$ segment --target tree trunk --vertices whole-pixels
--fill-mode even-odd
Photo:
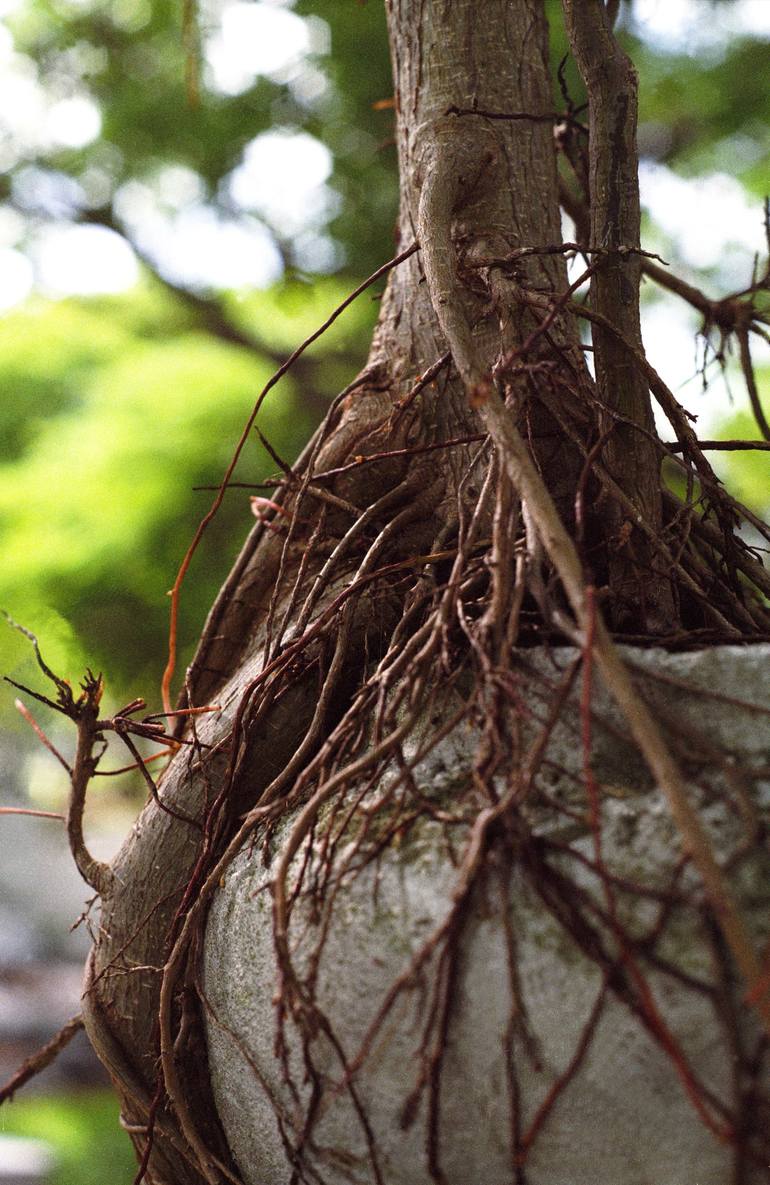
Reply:
[[[595,344],[598,391],[585,365],[561,244],[552,90],[543,0],[459,0],[387,0],[394,70],[401,193],[398,246],[404,258],[390,273],[367,367],[335,403],[283,492],[285,515],[253,531],[210,616],[184,688],[183,705],[220,705],[191,729],[162,779],[161,802],[149,801],[113,865],[114,886],[106,892],[85,995],[87,1028],[121,1095],[124,1119],[152,1185],[240,1180],[212,1103],[203,1026],[207,1005],[198,970],[206,911],[233,859],[246,846],[257,861],[285,843],[272,883],[278,1022],[290,1019],[308,1037],[323,1022],[307,982],[293,970],[289,938],[291,853],[328,823],[357,786],[371,795],[379,785],[412,785],[416,749],[437,743],[454,715],[473,724],[476,741],[453,780],[458,801],[436,807],[417,794],[380,838],[386,850],[421,812],[460,812],[466,844],[480,842],[467,892],[476,902],[484,869],[513,868],[515,851],[536,858],[516,796],[490,829],[473,827],[519,776],[533,777],[540,760],[524,744],[527,690],[513,674],[513,649],[567,637],[589,647],[595,622],[598,654],[609,646],[594,601],[601,601],[616,629],[648,638],[680,631],[682,605],[700,627],[716,603],[665,549],[658,449],[652,440],[649,382],[638,360],[638,200],[633,143],[635,93],[630,67],[614,43],[600,0],[565,7],[574,50],[591,96],[592,306],[603,326]],[[300,1174],[326,1084],[308,1064],[313,1103],[286,1141],[296,1168],[276,1170],[275,1182],[320,1179]],[[527,443],[524,486],[500,440]],[[733,633],[756,631],[756,615],[739,605]],[[451,1015],[453,972],[444,968],[445,1017]],[[626,973],[608,986],[621,996],[630,990]],[[434,1180],[443,1180],[436,1148],[428,1157]],[[524,1158],[510,1180],[525,1181]],[[597,63],[595,30],[606,44]]]

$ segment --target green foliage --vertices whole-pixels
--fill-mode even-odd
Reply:
[[[273,366],[326,317],[350,286],[328,281],[307,284],[292,266],[292,244],[281,241],[289,278],[269,292],[221,293],[224,341],[179,292],[158,282],[121,297],[47,303],[39,299],[0,320],[0,541],[5,559],[0,575],[0,604],[39,634],[50,661],[75,678],[85,662],[104,667],[115,694],[151,693],[164,663],[168,608],[166,590],[211,495],[191,489],[219,481],[256,394]],[[171,217],[191,204],[204,205],[226,224],[255,216],[232,207],[227,180],[255,136],[276,126],[317,136],[332,148],[339,213],[330,229],[357,277],[378,266],[391,251],[396,189],[393,150],[378,147],[392,133],[393,111],[375,112],[372,103],[389,96],[392,89],[381,5],[350,8],[348,1],[296,6],[328,32],[331,53],[310,52],[304,65],[326,73],[317,97],[304,98],[290,80],[255,74],[251,84],[233,95],[216,89],[204,69],[199,106],[187,101],[181,2],[137,0],[24,0],[6,20],[16,42],[13,66],[53,101],[74,94],[94,100],[101,115],[101,133],[80,148],[7,140],[8,164],[0,192],[23,220],[20,247],[34,242],[41,225],[69,223],[100,224],[142,238],[121,218],[126,191],[138,183],[154,208]],[[286,379],[265,406],[259,425],[280,454],[292,460],[321,413],[324,401],[351,379],[362,356],[377,306],[366,295],[312,351],[313,366],[302,369],[302,393]],[[229,494],[196,559],[182,598],[180,669],[251,520],[246,490]],[[0,631],[0,668],[19,677],[36,678],[24,640],[4,629]],[[255,439],[248,445],[236,479],[258,481],[276,468]],[[181,166],[192,197],[165,198],[163,177]],[[227,342],[227,322],[270,352],[270,359]],[[213,17],[205,16],[201,33],[211,36]]]
[[[656,55],[636,44],[631,50],[644,82],[640,95],[640,123],[649,125],[646,140],[655,156],[684,175],[692,176],[718,171],[740,179],[760,201],[770,190],[770,89],[766,86],[767,43],[743,37],[730,42],[719,55],[702,57],[687,55]]]
[[[739,500],[759,515],[766,517],[770,514],[770,457],[766,451],[740,452],[725,452],[714,454],[713,464],[720,477]],[[721,439],[757,440],[761,437],[751,412],[743,410],[732,414],[721,427],[720,435]],[[770,370],[757,371],[758,384],[766,389],[770,386]],[[764,403],[765,415],[770,414],[770,400],[765,399]]]
[[[227,177],[242,160],[245,147],[262,132],[275,127],[311,133],[329,147],[335,160],[331,186],[339,196],[339,215],[332,219],[331,231],[342,249],[339,258],[355,270],[371,271],[390,253],[396,209],[395,160],[391,146],[393,112],[373,110],[373,105],[393,92],[381,4],[352,5],[350,0],[297,3],[296,14],[312,16],[332,52],[309,52],[304,63],[322,77],[310,96],[291,78],[281,80],[260,73],[238,94],[224,93],[211,84],[210,72],[203,68],[199,103],[192,105],[187,96],[181,0],[95,0],[74,4],[63,0],[26,0],[8,19],[18,51],[50,94],[82,93],[96,102],[102,116],[101,135],[82,147],[43,146],[31,156],[36,166],[48,171],[70,197],[72,218],[122,226],[112,203],[126,182],[139,182],[157,191],[159,178],[168,166],[183,166],[200,185],[199,197],[226,220],[238,217],[227,197]],[[8,170],[6,182],[11,199],[28,216],[31,207],[14,182],[30,167],[30,152],[20,151]],[[213,33],[214,17],[202,16],[203,39]],[[293,262],[291,244],[287,244],[287,262]]]
[[[216,340],[185,324],[174,301],[156,288],[145,288],[120,299],[34,304],[0,321],[0,391],[4,395],[6,444],[0,469],[0,605],[39,634],[50,660],[75,677],[85,663],[105,668],[110,685],[151,695],[163,664],[168,618],[167,591],[196,526],[214,495],[192,487],[218,484],[250,409],[274,366],[252,352]],[[247,490],[232,490],[205,539],[183,594],[182,645],[188,653],[209,605],[252,522]],[[309,301],[295,283],[249,299],[248,320],[265,326],[279,349],[302,340],[341,299],[340,287],[330,282],[314,291]],[[270,395],[257,422],[279,455],[293,459],[312,427],[312,418],[289,377]],[[364,301],[323,343],[317,389],[326,395],[359,335],[368,330],[374,309]],[[254,482],[274,472],[275,465],[255,436],[247,445],[235,480]],[[29,657],[24,641],[5,629],[0,632],[0,658],[6,671]]]
[[[119,1107],[115,1096],[109,1091],[83,1091],[76,1094],[19,1098],[3,1107],[0,1117],[0,1131],[10,1134],[44,1140],[50,1145],[57,1158],[57,1167],[50,1179],[50,1185],[122,1185],[129,1185],[136,1173],[134,1154],[128,1138],[119,1126]]]
[[[350,293],[342,281],[323,278],[309,280],[295,277],[269,289],[248,294],[229,294],[225,299],[225,306],[233,319],[246,328],[254,326],[262,330],[274,351],[288,355],[326,320],[335,307]],[[363,358],[377,313],[377,292],[372,289],[361,295],[329,329],[312,349],[312,357],[321,357],[323,364],[316,378],[323,383],[325,366],[335,358],[344,360],[350,367]],[[345,383],[355,375],[348,373]],[[335,393],[329,388],[328,395]]]
[[[397,201],[394,111],[388,107],[375,110],[375,106],[393,97],[393,82],[387,46],[384,5],[378,2],[354,3],[349,0],[297,0],[296,12],[324,18],[330,28],[330,54],[323,66],[331,88],[309,128],[331,149],[336,165],[332,180],[342,198],[341,211],[330,227],[335,237],[345,246],[348,261],[364,273],[370,273],[392,253]]]

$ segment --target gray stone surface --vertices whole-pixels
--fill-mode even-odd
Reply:
[[[410,1125],[403,1124],[404,1105],[421,1071],[417,1054],[434,968],[398,997],[355,1080],[359,1109],[344,1089],[325,1091],[304,1166],[295,1179],[288,1161],[280,1128],[295,1145],[310,1095],[295,1026],[287,1022],[288,1063],[298,1096],[287,1091],[275,1052],[277,971],[272,936],[271,864],[247,850],[233,863],[211,909],[205,943],[205,989],[212,1008],[208,1030],[210,1063],[218,1110],[247,1185],[286,1185],[295,1180],[337,1185],[365,1185],[377,1181],[360,1112],[371,1126],[382,1185],[424,1185],[429,1180],[425,1094]],[[601,987],[601,971],[546,909],[525,870],[514,863],[511,875],[492,869],[464,927],[441,1080],[438,1156],[446,1185],[516,1185],[505,1045],[511,1005],[510,949],[495,901],[507,900],[518,985],[527,1021],[515,1029],[513,1056],[519,1095],[519,1131],[527,1131],[543,1100],[573,1059]],[[624,1002],[609,992],[585,1059],[551,1111],[527,1159],[526,1185],[723,1185],[731,1179],[731,1151],[700,1122],[668,1055]],[[674,654],[654,650],[625,652],[643,673],[639,685],[661,722],[674,729],[693,797],[723,862],[744,842],[746,802],[767,819],[770,808],[770,646]],[[392,983],[449,913],[456,876],[441,823],[425,821],[413,828],[405,842],[341,883],[318,969],[316,996],[348,1058],[354,1055]],[[599,688],[595,690],[592,765],[602,796],[602,840],[606,863],[618,875],[662,889],[669,883],[681,844],[660,791],[653,786],[614,709]],[[676,976],[644,965],[657,1007],[700,1081],[727,1106],[733,1089],[730,1048],[708,995],[684,988]],[[578,719],[574,706],[552,736],[541,778],[552,803],[533,795],[525,809],[535,835],[569,842],[590,861],[594,837],[584,822],[586,803]],[[713,973],[713,950],[704,939],[697,876],[686,869],[680,883],[692,892],[694,908],[674,910],[657,952],[685,974],[709,982]],[[447,801],[468,767],[477,737],[464,725],[452,732],[416,769],[420,792],[437,803]],[[517,674],[530,738],[547,712],[548,695],[575,652],[522,652]],[[732,878],[759,948],[768,940],[768,860],[758,850]],[[300,898],[289,933],[296,967],[304,974],[315,950],[319,921]],[[321,1031],[311,1041],[312,1060],[325,1085],[341,1081],[339,1054]],[[658,904],[616,895],[622,923],[637,935],[655,919]],[[576,892],[603,906],[602,888],[588,866],[564,859]],[[757,1038],[747,1010],[738,1021],[743,1041]],[[753,1184],[769,1180],[766,1167],[758,1165],[745,1179]],[[726,780],[715,757],[718,748],[727,764]],[[574,811],[574,820],[554,809],[553,802]],[[737,778],[748,767],[761,776]]]

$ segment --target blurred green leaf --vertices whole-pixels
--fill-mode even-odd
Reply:
[[[50,1185],[112,1185],[129,1185],[136,1173],[136,1163],[130,1141],[119,1125],[119,1106],[116,1097],[109,1091],[102,1090],[56,1095],[19,1098],[4,1106],[0,1115],[0,1132],[46,1141],[56,1155],[57,1167],[50,1179]]]
[[[761,516],[770,516],[770,451],[726,451],[711,454],[715,470],[737,499]],[[719,435],[721,439],[757,440],[761,438],[756,422],[749,411],[741,411],[732,415],[721,424]],[[756,377],[760,390],[770,390],[770,369],[757,370]],[[765,415],[770,415],[770,398],[764,398]]]
[[[174,301],[160,292],[141,290],[119,299],[38,303],[0,321],[0,392],[9,411],[8,432],[12,442],[0,464],[0,605],[38,634],[54,665],[63,662],[72,678],[86,662],[105,669],[109,681],[146,693],[164,664],[168,611],[167,592],[196,526],[214,496],[193,487],[218,485],[252,405],[274,366],[256,354],[187,328],[174,314]],[[252,523],[247,490],[232,490],[204,540],[183,593],[182,646],[190,648],[217,589]],[[278,349],[301,340],[324,319],[345,293],[330,281],[311,293],[295,283],[249,299],[248,319],[263,326]],[[312,428],[313,419],[289,375],[271,394],[260,412],[259,427],[280,455],[292,461]],[[375,312],[365,299],[313,349],[318,363],[318,388],[331,396],[338,371],[348,380],[355,372],[354,351]],[[235,480],[260,481],[276,468],[255,435],[247,444]],[[13,670],[25,648],[11,631],[0,631],[0,660]],[[166,321],[165,337],[146,330]],[[33,348],[40,340],[51,344],[43,351]]]

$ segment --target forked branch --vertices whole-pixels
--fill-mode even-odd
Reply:
[[[637,82],[635,69],[613,35],[610,14],[601,0],[564,0],[565,21],[572,51],[588,92],[590,133],[589,140],[590,241],[605,249],[591,277],[590,306],[615,326],[620,336],[643,352],[639,304],[640,266],[640,207],[636,137],[637,111]],[[602,429],[612,429],[603,455],[610,474],[657,534],[662,524],[659,454],[651,435],[654,425],[647,382],[616,336],[597,325],[593,333],[596,380],[602,404],[623,416],[623,422],[602,423]],[[628,608],[635,617],[647,617],[649,632],[668,633],[676,620],[671,585],[653,548],[634,523],[627,546],[611,549],[609,559],[610,583],[617,587],[636,583],[645,592]],[[608,508],[616,537],[627,520],[623,507],[613,502]]]

